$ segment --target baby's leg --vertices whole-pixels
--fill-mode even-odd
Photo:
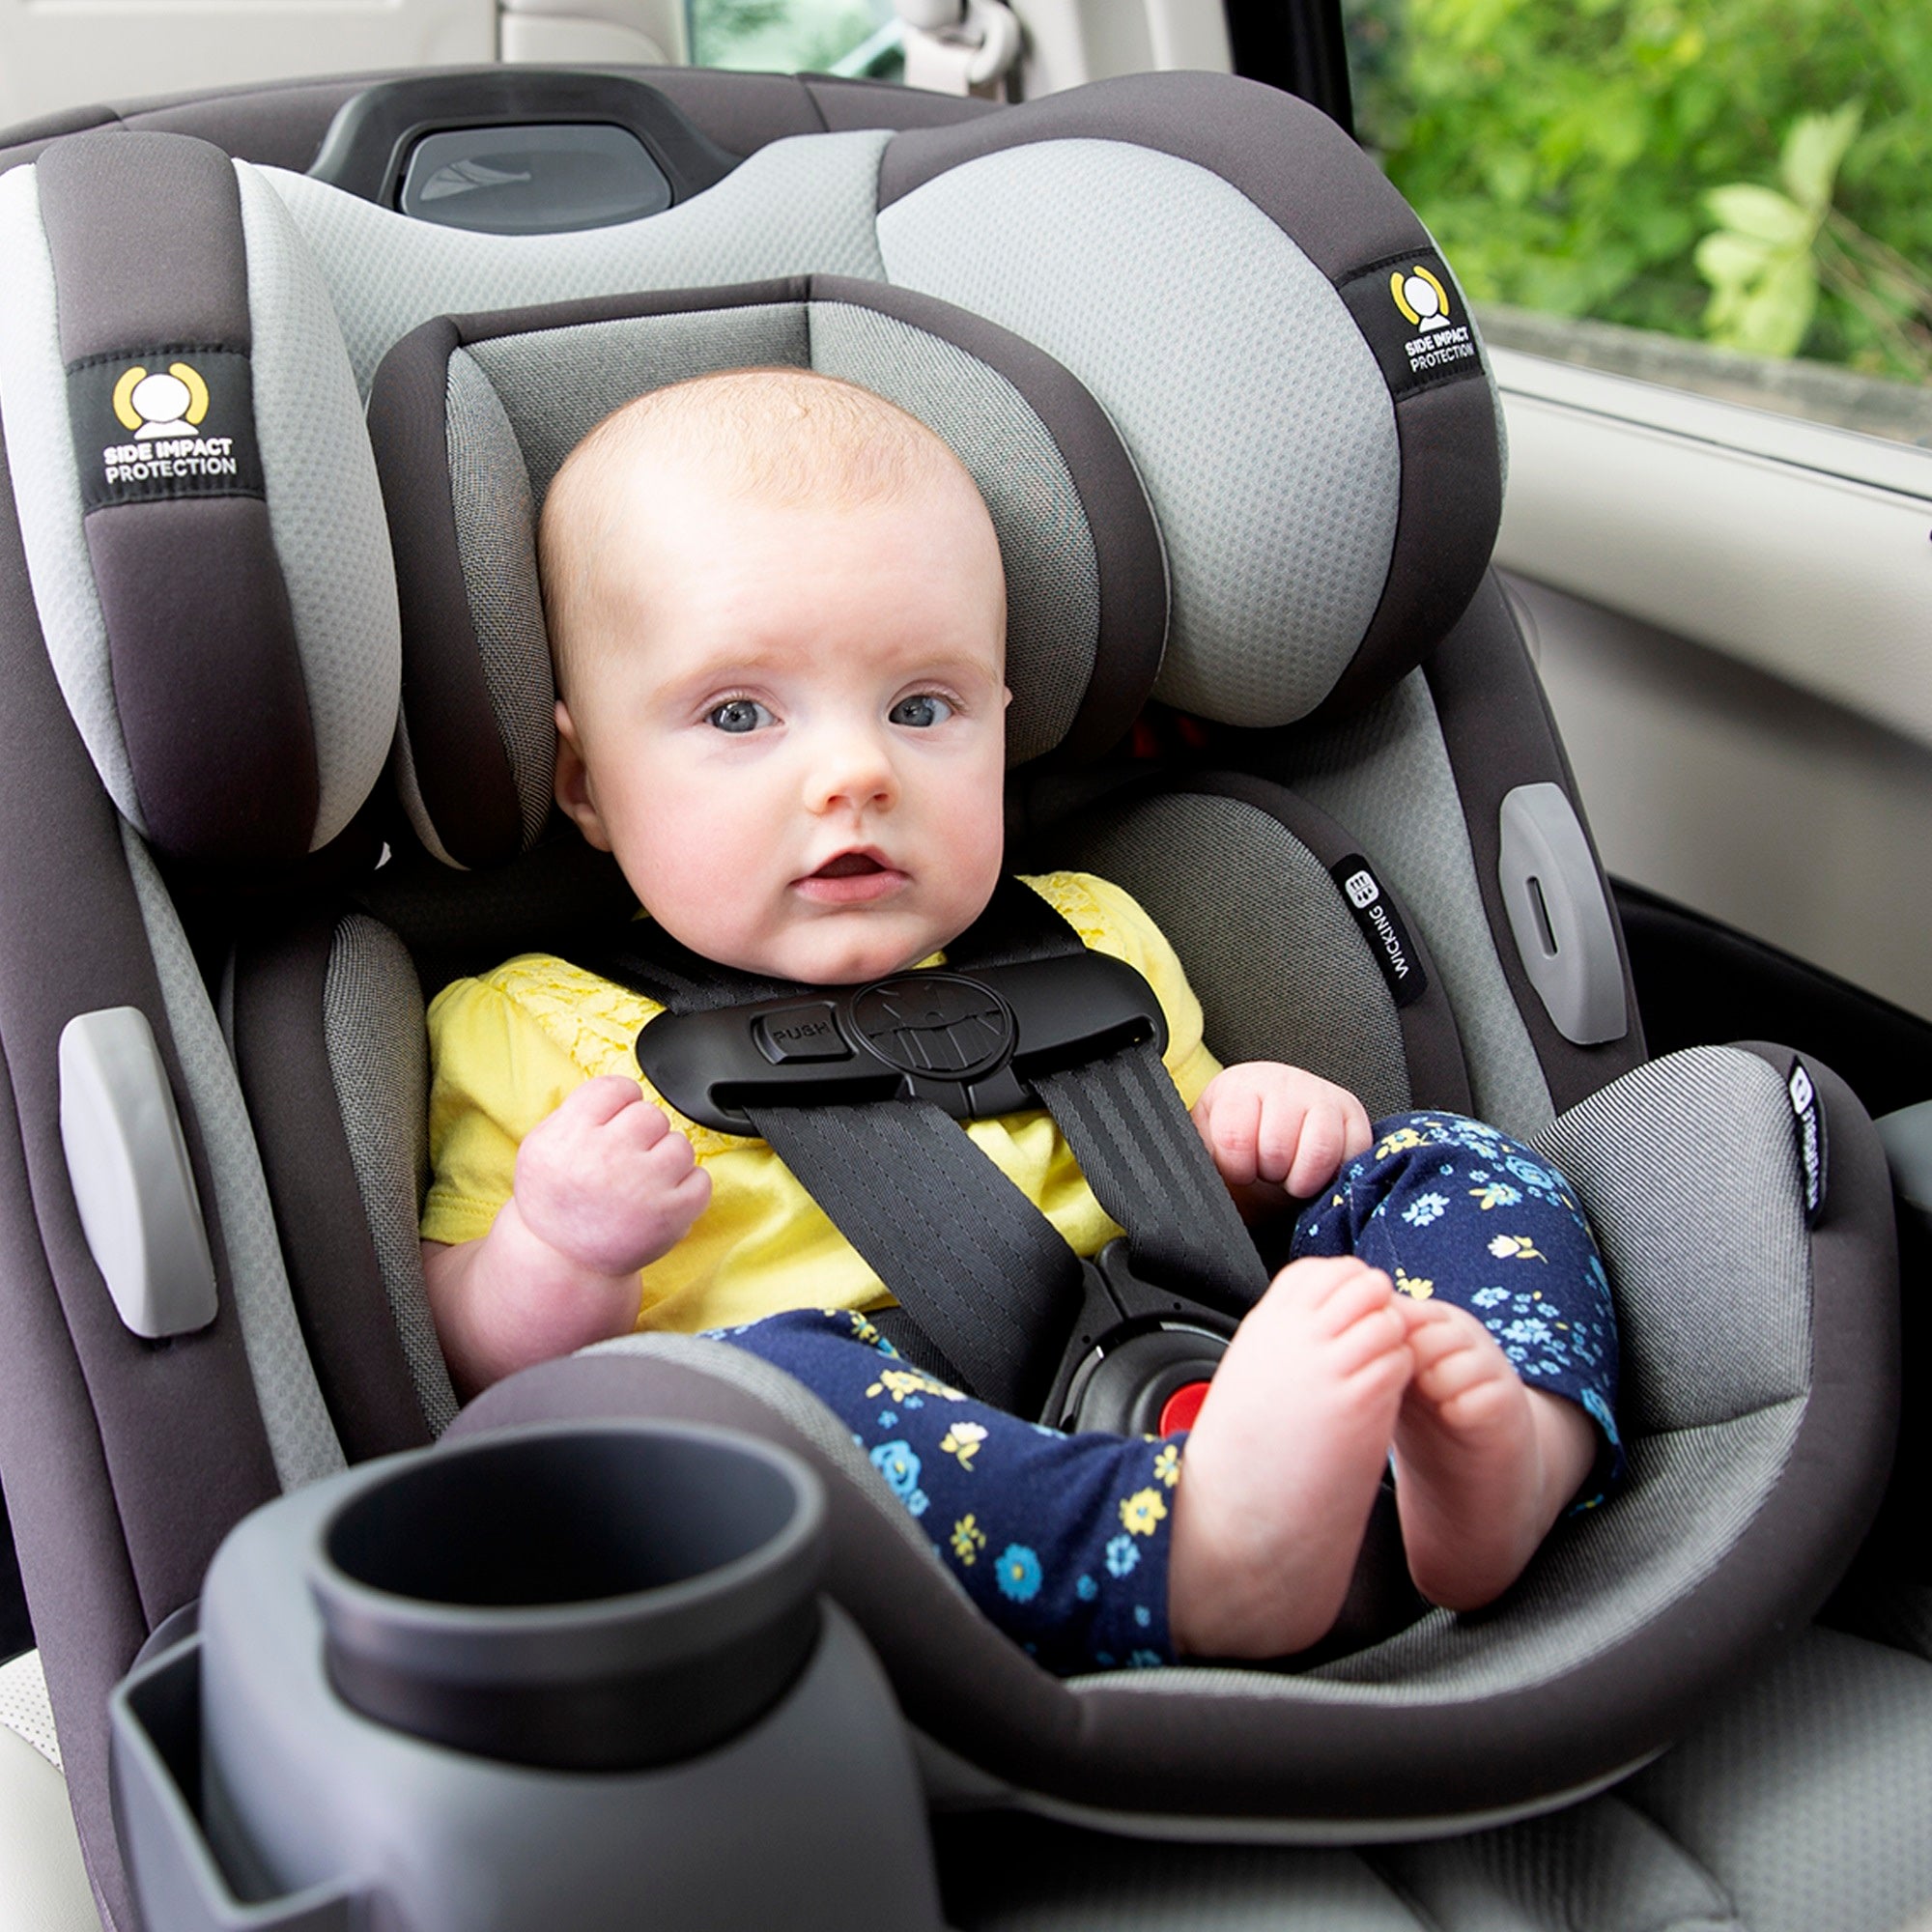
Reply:
[[[1174,1655],[1169,1627],[1170,1553],[1183,1443],[1092,1433],[1068,1436],[969,1399],[893,1353],[865,1317],[842,1312],[798,1311],[714,1335],[769,1360],[810,1387],[834,1410],[968,1595],[994,1625],[1058,1674],[1169,1662]]]
[[[1594,1501],[1621,1464],[1614,1420],[1616,1344],[1606,1276],[1569,1184],[1528,1148],[1487,1126],[1453,1116],[1416,1115],[1378,1124],[1378,1140],[1305,1215],[1296,1232],[1296,1252],[1348,1248],[1391,1270],[1408,1314],[1415,1373],[1404,1399],[1395,1439],[1397,1499],[1411,1574],[1422,1594],[1446,1606],[1464,1610],[1492,1601],[1516,1579],[1551,1525],[1598,1472],[1587,1498]]]
[[[1334,1623],[1351,1578],[1412,1362],[1387,1276],[1351,1260],[1310,1260],[1291,1264],[1245,1319],[1219,1367],[1189,1440],[1174,1527],[1169,1604],[1176,1650],[1209,1656],[1262,1658],[1293,1654],[1320,1639]]]

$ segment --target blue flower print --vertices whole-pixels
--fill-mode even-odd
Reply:
[[[1129,1662],[1130,1667],[1139,1668],[1162,1667],[1164,1661],[1158,1653],[1151,1649],[1135,1649],[1130,1655]]]
[[[1429,1226],[1442,1215],[1448,1205],[1446,1197],[1433,1191],[1417,1197],[1404,1211],[1402,1217],[1406,1224],[1419,1227]]]
[[[903,1399],[902,1406],[905,1409],[912,1410],[923,1408],[923,1399],[917,1395],[909,1395]]]
[[[907,1509],[914,1518],[923,1517],[929,1505],[929,1498],[923,1490],[916,1489],[903,1497]]]
[[[996,1572],[999,1589],[1004,1596],[1015,1602],[1028,1602],[1037,1594],[1043,1577],[1037,1554],[1026,1546],[1011,1544],[997,1558]]]
[[[1474,1305],[1481,1308],[1490,1308],[1509,1299],[1509,1292],[1498,1286],[1492,1286],[1477,1291],[1470,1296]]]
[[[1075,1590],[1076,1596],[1083,1602],[1093,1602],[1098,1594],[1098,1585],[1091,1575],[1083,1574],[1076,1581]]]
[[[921,1460],[904,1441],[893,1441],[878,1446],[871,1451],[869,1460],[880,1472],[894,1492],[902,1498],[909,1498],[918,1491],[918,1479],[921,1472]]]
[[[1548,1322],[1538,1318],[1521,1318],[1512,1322],[1502,1330],[1503,1335],[1513,1341],[1527,1343],[1532,1342],[1546,1342],[1550,1339],[1551,1332]]]
[[[1612,1412],[1599,1391],[1586,1386],[1578,1393],[1582,1405],[1603,1430],[1607,1439],[1613,1444],[1618,1444],[1621,1440]]]
[[[1124,1577],[1133,1571],[1140,1559],[1139,1550],[1131,1536],[1123,1533],[1116,1536],[1109,1541],[1105,1549],[1106,1565],[1110,1575],[1117,1578]]]
[[[878,1426],[888,1428],[895,1426],[898,1418],[895,1411],[890,1409],[880,1410],[877,1418]]]
[[[1136,1605],[1133,1612],[1134,1622],[1143,1629],[1149,1627],[1151,1622],[1151,1611],[1145,1605]]]

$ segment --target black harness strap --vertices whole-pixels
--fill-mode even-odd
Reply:
[[[1082,1304],[1082,1265],[1057,1229],[936,1103],[919,1098],[826,1101],[801,1105],[744,1102],[743,1113],[901,1303],[900,1325],[932,1367],[995,1404],[1026,1414],[1037,1410],[1054,1372],[1053,1351]],[[1150,1038],[1071,1065],[1027,1071],[1034,1092],[1059,1123],[1101,1207],[1127,1231],[1136,1272],[1238,1317],[1265,1288],[1264,1268]],[[808,995],[814,989],[757,979],[701,958],[653,924],[633,924],[615,947],[587,953],[581,962],[660,1000],[674,1017]],[[1084,953],[1077,932],[1037,894],[1012,877],[1003,879],[982,917],[946,951],[949,975]]]

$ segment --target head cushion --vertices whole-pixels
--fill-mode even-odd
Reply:
[[[372,461],[327,293],[278,198],[211,145],[168,134],[115,132],[75,136],[0,180],[0,248],[10,267],[9,299],[0,311],[0,387],[16,504],[46,646],[76,726],[116,807],[161,851],[206,864],[287,864],[328,842],[344,828],[379,778],[392,734],[400,662],[394,594]]]
[[[1065,743],[1077,756],[1114,743],[1144,700],[1161,655],[1167,603],[1158,534],[1131,463],[1092,397],[1049,358],[1002,329],[930,299],[872,283],[812,276],[731,291],[619,298],[430,323],[398,345],[378,374],[369,410],[401,580],[406,661],[403,788],[412,815],[430,849],[462,866],[500,863],[534,843],[549,813],[554,749],[551,668],[536,578],[533,526],[545,491],[569,451],[603,415],[643,391],[714,370],[772,363],[813,368],[879,392],[931,426],[959,455],[985,497],[1000,543],[1009,587],[1009,756],[1017,763]]]

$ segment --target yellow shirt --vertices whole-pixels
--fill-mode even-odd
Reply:
[[[429,1007],[432,1069],[430,1142],[433,1179],[420,1229],[425,1239],[451,1244],[482,1236],[512,1192],[516,1152],[522,1138],[584,1080],[609,1073],[632,1076],[688,1138],[713,1183],[710,1204],[684,1238],[643,1272],[639,1328],[687,1332],[737,1324],[800,1306],[867,1310],[891,1303],[885,1288],[763,1140],[727,1135],[690,1121],[664,1102],[639,1072],[633,1047],[639,1029],[664,1011],[658,1003],[554,956],[526,953],[480,979],[455,980]],[[1125,960],[1151,982],[1169,1025],[1165,1064],[1190,1107],[1219,1067],[1202,1039],[1202,1011],[1170,945],[1138,904],[1122,889],[1088,874],[1056,873],[1025,880],[1072,924],[1087,947]],[[967,1123],[967,1133],[1049,1218],[1077,1252],[1090,1255],[1122,1232],[1099,1207],[1051,1117],[1037,1110]]]

